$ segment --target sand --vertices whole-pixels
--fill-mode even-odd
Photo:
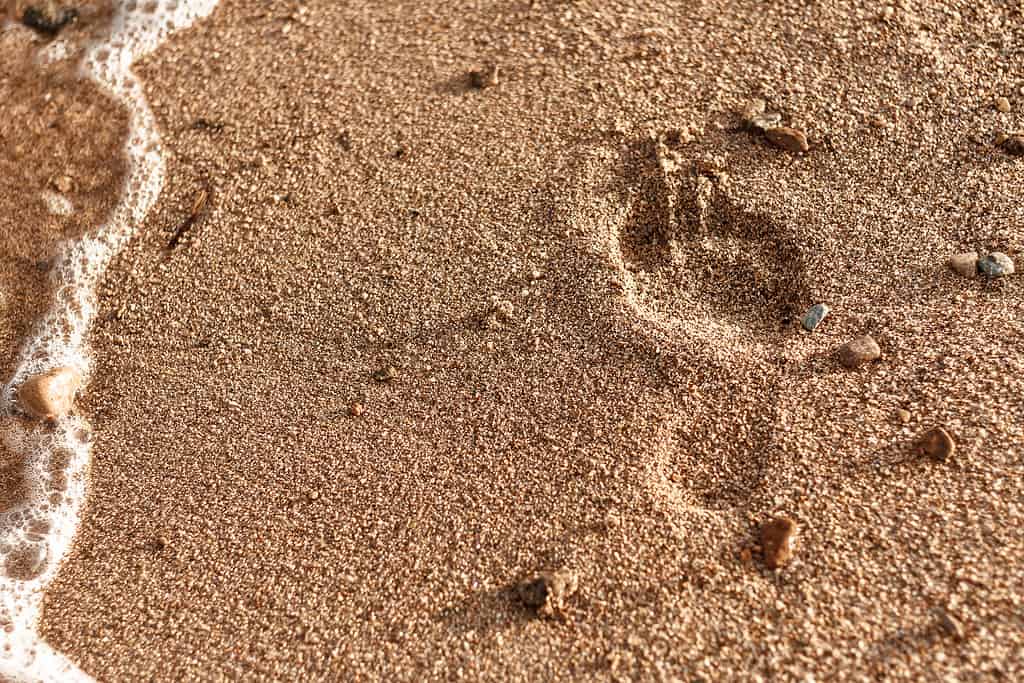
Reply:
[[[0,120],[0,375],[5,383],[12,372],[21,341],[33,332],[38,319],[52,302],[53,294],[50,274],[60,242],[76,238],[105,219],[113,207],[124,179],[124,162],[120,155],[127,133],[127,117],[90,82],[79,79],[75,63],[59,62],[40,67],[35,58],[44,43],[37,35],[25,28],[12,28],[0,34],[0,101],[4,110]],[[0,441],[0,514],[24,502],[27,492],[21,458]],[[70,43],[87,34],[96,17],[85,12],[81,22],[65,34]]]
[[[1024,376],[1022,279],[964,278],[945,266],[955,252],[998,250],[1024,260],[1023,162],[995,146],[996,134],[1024,129],[1021,9],[1001,3],[818,3],[812,7],[754,2],[248,3],[225,0],[211,18],[168,44],[138,68],[170,153],[168,182],[155,211],[103,283],[90,389],[79,405],[95,429],[89,495],[76,543],[48,594],[42,628],[49,642],[99,680],[413,678],[717,680],[1014,679],[1024,674]],[[549,619],[522,605],[513,586],[540,570],[572,570],[579,588]],[[807,154],[791,154],[742,126],[740,111],[757,96],[810,140]],[[759,548],[761,526],[780,514],[797,521],[792,561],[772,571]],[[918,457],[913,441],[938,424],[954,435],[958,450],[946,463]],[[864,333],[878,341],[882,357],[852,371],[839,364],[837,348]],[[812,334],[800,329],[801,313],[821,301],[833,311]],[[28,268],[4,257],[3,294]],[[497,82],[474,88],[469,73],[499,64]],[[41,229],[37,220],[3,220],[4,233]],[[8,324],[7,343],[26,329],[23,315]],[[18,185],[43,187],[44,176],[20,175]]]

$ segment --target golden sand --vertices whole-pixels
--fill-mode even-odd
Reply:
[[[43,630],[49,641],[100,680],[261,679],[631,679],[656,680],[1015,679],[1022,672],[1024,571],[1024,293],[1020,276],[964,278],[946,265],[955,253],[1000,251],[1024,259],[1023,162],[995,141],[1024,128],[1020,9],[1002,2],[811,3],[705,2],[248,3],[225,0],[211,19],[167,45],[139,69],[171,153],[168,183],[158,207],[101,288],[102,315],[92,335],[97,365],[84,408],[96,430],[89,499],[76,545],[48,595]],[[524,604],[517,586],[542,572],[561,572],[577,583],[551,620]],[[788,563],[768,569],[760,529],[779,516],[800,527]],[[940,425],[957,442],[946,462],[917,457],[920,436]],[[757,98],[790,131],[782,150],[748,119]],[[852,370],[839,363],[841,345],[869,334],[881,356]],[[811,334],[799,325],[806,308],[825,301],[832,312]],[[4,294],[29,270],[8,258],[0,269]],[[40,208],[1,229],[13,236],[45,221]],[[16,181],[40,189],[59,168]]]

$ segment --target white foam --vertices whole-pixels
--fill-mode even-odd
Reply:
[[[82,62],[85,74],[98,82],[129,109],[130,131],[126,148],[127,176],[120,200],[106,223],[63,248],[53,269],[51,287],[55,295],[53,305],[21,350],[15,371],[0,393],[0,413],[16,413],[16,388],[29,377],[59,366],[73,366],[88,380],[91,360],[84,339],[95,313],[95,288],[107,267],[143,221],[163,187],[165,169],[158,128],[131,67],[133,61],[157,48],[171,34],[210,14],[219,0],[122,0],[107,38],[89,47]],[[90,453],[89,427],[81,417],[64,417],[53,426],[21,420],[7,420],[4,446],[25,458],[25,478],[30,492],[25,503],[0,515],[0,678],[18,681],[59,681],[92,680],[84,672],[41,640],[37,630],[43,591],[54,575],[74,536],[85,494],[85,475]],[[40,55],[42,61],[51,61],[67,53],[64,45]],[[10,564],[20,558],[19,572]]]

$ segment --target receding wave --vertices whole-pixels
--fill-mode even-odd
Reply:
[[[0,413],[14,417],[5,423],[3,449],[15,456],[20,493],[16,503],[0,515],[0,678],[19,681],[90,680],[89,676],[41,640],[38,629],[43,590],[53,577],[75,534],[85,493],[85,475],[90,455],[91,429],[84,418],[61,409],[90,378],[90,359],[86,336],[96,311],[96,286],[110,263],[140,226],[161,192],[166,172],[158,128],[145,99],[143,87],[130,69],[135,60],[157,48],[169,36],[211,13],[218,0],[165,0],[142,2],[126,0],[116,5],[109,32],[79,49],[64,41],[56,40],[39,52],[40,61],[79,58],[83,77],[92,79],[128,109],[130,129],[125,151],[126,175],[122,194],[106,222],[61,247],[51,270],[51,305],[21,347],[13,371],[0,391]]]

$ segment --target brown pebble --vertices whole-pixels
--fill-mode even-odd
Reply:
[[[499,300],[494,303],[492,310],[493,313],[500,322],[511,322],[514,318],[515,307],[512,302],[505,300]]]
[[[1013,135],[1009,135],[1000,143],[998,143],[1001,149],[1008,154],[1015,156],[1024,156],[1024,134],[1015,134]]]
[[[797,529],[796,522],[787,516],[779,516],[764,524],[761,530],[761,542],[765,564],[769,569],[775,569],[784,566],[792,557],[792,551],[791,540]]]
[[[881,351],[877,343],[872,337],[865,335],[854,339],[840,347],[839,352],[839,359],[842,365],[851,369],[857,368],[867,362],[875,360],[881,357]]]
[[[357,402],[350,405],[349,410],[350,415],[356,417],[361,416],[365,411],[365,407],[360,403]]]
[[[72,178],[67,175],[62,175],[55,177],[52,181],[53,187],[59,192],[66,195],[72,192],[74,188],[74,183]]]
[[[514,318],[515,308],[513,303],[509,301],[496,299],[491,302],[491,306],[482,321],[482,325],[483,329],[496,330],[500,329],[509,323],[513,322]]]
[[[81,375],[72,367],[60,367],[28,379],[18,388],[18,402],[25,411],[36,418],[52,420],[67,414],[72,410],[75,395],[81,384]]]
[[[55,35],[66,25],[78,17],[78,9],[71,7],[65,7],[55,0],[42,0],[27,7],[22,16],[22,23],[39,32],[51,36]]]
[[[995,99],[995,107],[999,112],[1004,113],[1009,113],[1011,110],[1011,105],[1007,97],[1000,96]]]
[[[897,409],[896,413],[899,421],[905,424],[909,422],[911,418],[911,413],[904,409]]]
[[[519,598],[526,606],[536,609],[539,615],[552,617],[564,610],[567,602],[578,589],[578,576],[570,570],[564,569],[553,572],[542,572],[529,578],[520,584],[517,589]]]
[[[972,278],[977,275],[977,266],[978,256],[977,252],[966,252],[949,257],[948,266],[954,271],[963,276]]]
[[[965,630],[963,624],[944,609],[940,607],[935,609],[935,614],[942,629],[949,635],[958,641],[962,641],[965,636]]]
[[[383,383],[388,383],[392,382],[398,378],[398,372],[396,368],[392,366],[388,366],[388,367],[380,369],[373,373],[373,378],[377,381]]]
[[[765,129],[765,137],[775,146],[793,153],[802,153],[808,151],[809,147],[806,135],[802,131],[788,127],[782,126]]]
[[[927,456],[939,462],[945,462],[954,454],[956,446],[954,441],[950,434],[942,427],[935,427],[923,434],[918,441],[918,447]]]
[[[479,89],[496,86],[499,82],[499,65],[490,65],[480,70],[471,71],[469,76],[472,87]]]
[[[872,127],[881,129],[888,127],[889,123],[884,117],[878,114],[874,114],[868,117],[868,122]]]
[[[745,547],[740,550],[739,556],[741,563],[747,564],[752,561],[752,553],[750,548]]]

